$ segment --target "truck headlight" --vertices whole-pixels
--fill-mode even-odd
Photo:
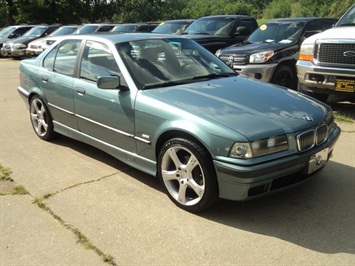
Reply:
[[[215,53],[215,54],[218,58],[221,52],[221,49],[218,49]]]
[[[274,51],[267,51],[263,52],[257,53],[250,55],[249,60],[250,63],[263,63],[267,61],[274,55]]]
[[[243,143],[238,142],[233,145],[229,156],[242,159],[248,159],[257,157],[278,152],[283,151],[288,149],[288,141],[286,135],[279,135],[281,136],[276,136],[260,140],[249,142],[241,142]]]
[[[313,59],[313,55],[314,45],[312,44],[302,44],[300,49],[299,60],[308,61],[312,61]]]

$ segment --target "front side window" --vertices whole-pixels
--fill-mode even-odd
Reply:
[[[93,41],[87,41],[85,46],[81,63],[80,73],[80,77],[92,81],[96,81],[98,77],[107,76],[118,76],[120,72],[117,64],[112,52],[107,45],[99,42]]]

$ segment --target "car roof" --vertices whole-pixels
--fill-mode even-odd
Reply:
[[[214,15],[201,17],[195,20],[199,20],[213,18],[251,18],[251,16],[245,15],[236,15],[233,14],[229,15]]]
[[[107,32],[109,33],[103,34],[98,34],[76,35],[69,35],[62,39],[86,39],[97,40],[97,41],[101,40],[105,40],[109,41],[113,43],[120,43],[132,41],[145,40],[154,39],[175,38],[179,38],[184,39],[186,38],[175,35],[150,33],[126,33],[118,34]]]
[[[329,18],[313,17],[298,17],[296,18],[283,18],[275,19],[265,22],[267,25],[267,23],[288,22],[306,22],[316,20],[332,20],[336,21],[338,19],[333,18]]]
[[[174,20],[167,20],[162,22],[162,23],[166,23],[169,22],[167,23],[182,22],[191,22],[195,20],[193,19],[176,19]]]

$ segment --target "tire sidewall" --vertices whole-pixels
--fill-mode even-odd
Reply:
[[[201,146],[190,140],[182,138],[175,138],[166,142],[162,147],[159,153],[157,163],[157,168],[159,180],[162,185],[165,192],[174,203],[179,207],[185,210],[193,213],[202,211],[208,208],[216,203],[218,198],[218,184],[215,171],[212,160],[210,156]],[[162,159],[167,150],[173,147],[180,147],[186,149],[194,155],[198,161],[201,167],[203,172],[205,185],[204,194],[199,202],[193,205],[184,205],[175,200],[171,195],[164,182],[162,175]]]

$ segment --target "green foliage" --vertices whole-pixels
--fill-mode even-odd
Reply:
[[[170,19],[187,18],[197,18],[208,15],[227,14],[243,14],[250,15],[258,19],[268,20],[273,18],[288,17],[310,16],[321,17],[334,17],[339,18],[354,2],[354,0],[240,0],[19,0],[15,1],[11,0],[0,0],[0,28],[10,24],[29,23],[45,23],[78,24],[92,22],[128,22],[151,21],[162,21]]]
[[[0,162],[0,181],[13,181],[11,177],[11,173],[12,173],[11,169],[5,167],[4,168]]]

